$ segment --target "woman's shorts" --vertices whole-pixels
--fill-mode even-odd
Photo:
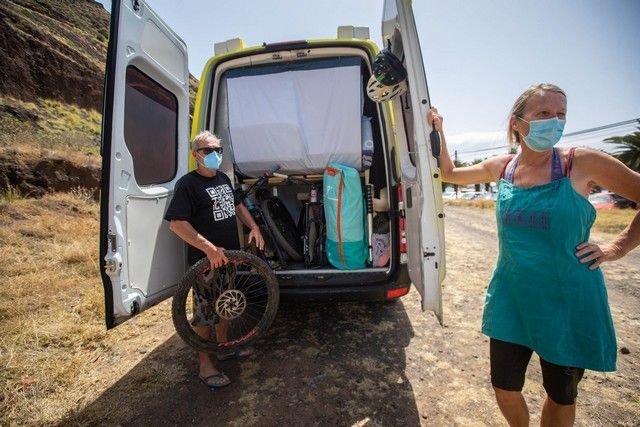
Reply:
[[[526,369],[531,357],[533,350],[524,346],[490,338],[491,383],[496,388],[509,391],[521,391],[524,385]],[[578,394],[577,387],[584,374],[584,368],[560,366],[547,361],[540,357],[540,363],[543,379],[543,385],[549,397],[556,403],[560,405],[573,405]]]

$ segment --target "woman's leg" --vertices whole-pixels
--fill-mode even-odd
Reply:
[[[528,426],[529,424],[529,414],[527,405],[521,392],[519,391],[508,391],[494,387],[495,396],[499,407],[508,424],[513,427]]]
[[[547,397],[544,404],[541,417],[541,426],[558,426],[562,427],[567,426],[573,426],[575,419],[577,387],[584,374],[584,369],[557,365],[540,358],[540,362],[543,378],[543,385],[547,393]]]
[[[527,406],[521,391],[524,385],[526,369],[532,353],[532,349],[516,344],[490,338],[490,345],[491,381],[495,392],[496,400],[501,411],[510,426],[529,426],[529,414]]]

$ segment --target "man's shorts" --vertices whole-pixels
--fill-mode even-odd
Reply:
[[[524,346],[490,338],[491,383],[496,388],[509,391],[521,391],[524,385],[526,369],[532,354],[533,350]],[[556,403],[560,405],[573,405],[578,394],[577,387],[584,374],[584,369],[582,368],[560,366],[547,361],[540,357],[540,362],[543,379],[543,385],[549,397]]]
[[[192,295],[193,309],[193,315],[190,323],[192,327],[197,327],[214,326],[219,320],[218,316],[215,315],[215,309],[214,305],[215,301],[210,295],[202,294],[197,290],[207,286],[210,288],[212,283],[218,283],[219,281],[224,279],[220,274],[219,270],[213,269],[204,275],[200,275],[196,277],[196,283],[193,289]]]

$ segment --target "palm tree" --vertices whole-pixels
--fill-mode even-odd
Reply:
[[[616,136],[605,139],[604,142],[611,143],[619,145],[618,149],[612,155],[622,162],[631,169],[637,172],[640,172],[640,126],[637,131],[624,136]]]

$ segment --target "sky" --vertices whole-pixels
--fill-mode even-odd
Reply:
[[[640,0],[583,0],[579,1],[525,0],[425,0],[412,2],[418,30],[431,102],[444,117],[444,127],[450,153],[457,151],[460,160],[467,161],[505,152],[505,148],[486,150],[506,145],[507,116],[514,101],[529,85],[544,82],[554,83],[564,89],[568,97],[568,110],[565,134],[577,132],[640,118]],[[248,46],[288,40],[334,38],[339,25],[369,26],[372,40],[381,45],[381,22],[383,0],[325,0],[314,2],[287,0],[268,1],[248,0],[225,1],[201,0],[145,0],[158,14],[189,46],[189,71],[199,78],[204,65],[213,54],[213,43],[241,37]],[[611,150],[616,146],[601,143],[603,138],[631,133],[640,125],[636,122],[596,132],[564,137],[559,144]],[[100,0],[109,11],[110,0]]]

